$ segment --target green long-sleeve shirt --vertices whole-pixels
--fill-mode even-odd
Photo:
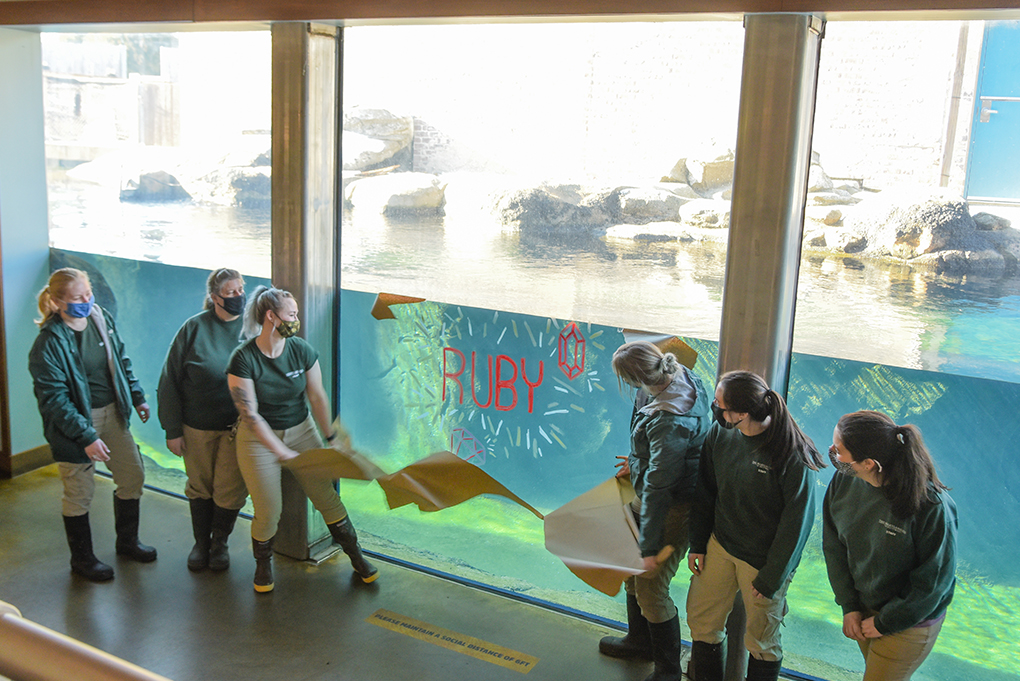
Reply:
[[[737,429],[724,429],[714,423],[703,446],[698,487],[690,521],[691,553],[706,553],[709,537],[714,534],[722,547],[730,554],[760,570],[752,584],[763,596],[771,598],[786,581],[798,565],[814,520],[817,472],[805,465],[799,456],[794,456],[780,469],[774,468],[758,450],[765,438],[765,434],[747,437]]]
[[[957,515],[955,503],[947,493],[929,489],[929,500],[912,518],[902,519],[893,515],[891,504],[881,490],[858,478],[837,473],[829,484],[823,503],[823,546],[829,579],[835,598],[845,614],[866,609],[877,612],[874,627],[883,634],[896,633],[941,616],[953,597],[955,585]]]
[[[229,429],[236,420],[238,415],[227,386],[226,367],[232,352],[238,347],[242,321],[240,317],[229,322],[221,320],[213,310],[205,310],[185,321],[170,346],[157,389],[158,417],[168,440],[183,436],[183,425],[200,430],[213,431]]]

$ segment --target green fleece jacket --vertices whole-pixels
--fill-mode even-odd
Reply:
[[[158,416],[167,440],[183,436],[183,424],[198,430],[216,431],[229,429],[236,420],[238,414],[229,392],[226,373],[227,363],[233,351],[239,346],[243,319],[239,317],[231,321],[222,321],[213,310],[205,310],[185,321],[170,346],[162,371],[157,392]]]
[[[881,489],[852,476],[837,473],[830,483],[823,502],[823,547],[830,584],[843,613],[876,611],[875,626],[882,635],[896,633],[941,616],[953,598],[955,583],[957,516],[955,503],[947,493],[929,489],[929,499],[913,517],[902,519],[893,515],[891,504]]]
[[[83,450],[99,438],[91,420],[91,397],[88,381],[73,330],[66,325],[59,316],[53,315],[44,322],[29,354],[29,370],[33,378],[34,390],[43,422],[44,436],[50,445],[53,458],[59,462],[86,464],[91,462]],[[105,310],[95,304],[88,322],[95,325],[104,341],[117,406],[126,423],[130,420],[131,408],[145,403],[145,394],[133,373],[131,361],[127,356],[113,320]]]
[[[801,457],[793,457],[781,468],[774,468],[758,451],[766,434],[748,437],[736,429],[724,429],[714,423],[703,446],[698,488],[690,522],[691,552],[705,554],[709,539],[713,534],[728,553],[759,570],[752,584],[763,596],[770,598],[780,589],[798,565],[814,521],[817,472],[802,463]]]

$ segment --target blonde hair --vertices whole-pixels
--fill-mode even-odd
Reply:
[[[614,353],[612,360],[612,367],[618,378],[621,390],[623,382],[635,387],[660,385],[670,380],[680,369],[680,364],[673,353],[664,353],[655,345],[646,341],[634,341],[620,346]]]
[[[252,338],[260,334],[267,311],[272,310],[276,313],[281,309],[285,298],[293,299],[293,295],[288,291],[276,288],[260,285],[255,288],[250,297],[244,314],[243,331],[246,338]]]
[[[51,317],[59,314],[62,307],[54,301],[61,300],[66,296],[67,290],[73,283],[81,281],[90,284],[89,278],[86,272],[74,268],[66,267],[54,271],[50,276],[47,286],[40,291],[37,298],[40,317],[34,321],[37,325],[41,326]]]

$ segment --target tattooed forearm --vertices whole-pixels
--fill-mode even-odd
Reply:
[[[257,403],[253,395],[242,386],[232,386],[230,390],[233,400],[241,418],[244,421],[250,426],[254,426],[264,421],[257,411]]]

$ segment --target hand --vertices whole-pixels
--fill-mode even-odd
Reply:
[[[644,571],[644,575],[648,576],[658,568],[659,563],[656,556],[646,556],[642,558]]]
[[[146,423],[149,419],[150,413],[150,406],[146,403],[142,403],[136,407],[136,410],[140,419],[142,423]]]
[[[861,629],[864,637],[869,638],[878,638],[883,636],[877,629],[874,624],[875,616],[865,619],[861,624]]]
[[[752,585],[751,589],[753,597],[756,599],[766,599],[766,597],[764,596]]]
[[[862,628],[862,613],[858,611],[854,611],[846,614],[843,619],[843,635],[848,638],[858,641],[864,641],[865,637]]]
[[[283,452],[277,452],[277,456],[280,462],[285,462],[293,459],[299,456],[299,452],[289,448],[283,448]]]
[[[183,457],[185,453],[185,446],[183,437],[176,437],[178,438],[167,439],[166,442],[167,448],[175,455],[179,457]]]
[[[614,458],[621,460],[614,466],[619,469],[614,476],[617,478],[630,477],[630,470],[628,458],[627,456],[618,456]]]
[[[109,461],[109,449],[101,439],[98,439],[85,448],[85,452],[89,459],[93,461]]]
[[[696,553],[688,553],[688,566],[690,571],[695,575],[700,575],[705,563],[706,554]]]

